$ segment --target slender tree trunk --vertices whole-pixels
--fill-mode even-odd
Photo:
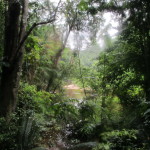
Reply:
[[[51,67],[55,70],[59,69],[56,67],[58,67],[59,59],[60,59],[65,48],[67,43],[68,38],[72,29],[72,27],[70,27],[68,32],[63,43],[62,44],[60,48],[56,54],[54,59],[53,62],[53,67]],[[46,86],[46,91],[49,92],[51,86],[52,86],[54,78],[55,78],[55,73],[54,75],[53,71],[48,81],[47,88]]]
[[[149,103],[150,101],[150,46],[149,48],[150,44],[149,38],[150,38],[149,36],[147,36],[145,41],[144,44],[144,51],[145,65],[145,76],[144,74],[145,81],[145,85],[146,99]]]

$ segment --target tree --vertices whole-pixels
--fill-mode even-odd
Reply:
[[[2,57],[3,50],[4,46],[3,42],[4,38],[4,18],[5,18],[4,14],[4,10],[5,6],[4,8],[4,2],[2,1],[0,1],[0,36],[1,34],[0,39],[0,59]],[[2,63],[1,60],[0,61],[0,63]]]
[[[64,37],[64,39],[62,39],[60,47],[58,48],[53,60],[53,67],[51,67],[55,70],[57,70],[59,61],[65,49],[69,36],[72,31],[77,31],[81,30],[82,27],[83,29],[83,23],[85,20],[86,15],[80,11],[79,11],[78,7],[79,1],[76,0],[76,1],[71,0],[64,3],[65,10],[63,7],[62,10],[62,14],[64,15],[65,21],[65,28],[63,27],[59,30],[63,30],[62,33]],[[51,76],[49,79],[47,86],[46,91],[49,91],[51,86],[52,86],[53,80],[55,78],[55,74],[53,72]]]
[[[150,8],[150,4],[148,0],[141,0],[139,1],[135,0],[131,1],[117,0],[116,1],[112,0],[108,2],[102,1],[96,1],[92,0],[88,1],[89,2],[83,0],[82,2],[81,0],[80,6],[82,9],[92,14],[97,14],[97,12],[105,12],[103,11],[115,12],[121,15],[122,15],[123,18],[127,18],[126,19],[122,19],[122,23],[127,25],[123,27],[127,28],[126,27],[129,29],[128,31],[132,28],[132,32],[139,33],[140,42],[140,46],[138,45],[142,52],[144,57],[142,63],[144,66],[144,74],[146,99],[148,101],[150,101],[150,70],[149,72],[150,64],[150,48],[149,43],[150,38],[149,31]],[[131,32],[129,32],[126,34],[126,38],[129,37]],[[131,40],[136,40],[136,37],[135,37]],[[124,15],[128,13],[128,15]]]
[[[45,21],[39,22],[40,23],[35,23],[30,27],[28,31],[26,29],[27,25],[28,11],[29,0],[18,0],[20,1],[13,0],[9,0],[11,1],[6,1],[6,5],[5,28],[5,35],[3,59],[4,64],[2,67],[2,72],[0,90],[0,116],[7,117],[15,110],[17,102],[17,96],[20,77],[21,70],[22,68],[22,64],[24,52],[24,44],[26,40],[34,28],[37,26],[49,23],[51,23],[55,20],[56,12]],[[57,7],[56,11],[57,11],[58,7]]]
[[[143,61],[142,63],[144,67],[144,83],[146,96],[146,100],[149,101],[150,101],[150,69],[149,71],[150,65],[150,45],[149,47],[150,41],[149,28],[150,28],[149,24],[150,14],[150,4],[148,0],[144,0],[138,1],[134,0],[133,2],[129,2],[127,3],[127,7],[129,11],[129,17],[126,22],[129,33],[130,34],[131,32],[129,31],[131,31],[129,27],[132,27],[132,32],[140,34],[138,38],[140,39],[136,44],[137,48],[139,46],[140,49],[144,57],[143,56]],[[131,39],[137,41],[137,38],[134,37],[134,38]],[[126,33],[126,37],[128,38],[129,37]]]

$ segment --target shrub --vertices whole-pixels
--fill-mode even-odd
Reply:
[[[104,143],[100,143],[95,149],[92,150],[120,150],[120,149],[127,150],[136,150],[140,149],[141,150],[143,147],[142,143],[141,145],[138,139],[138,131],[136,130],[127,130],[123,129],[125,130],[119,131],[117,130],[109,132],[102,133],[101,135],[103,142]]]

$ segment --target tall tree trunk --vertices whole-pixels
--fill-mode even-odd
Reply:
[[[22,67],[23,53],[23,45],[20,46],[20,43],[25,33],[26,25],[27,21],[28,1],[29,0],[23,0],[22,13],[21,26],[20,25],[20,21],[19,21],[21,13],[21,6],[19,2],[14,0],[10,0],[9,2],[8,0],[8,11],[6,19],[5,36],[5,40],[4,57],[4,61],[5,65],[2,68],[1,86],[0,97],[0,116],[7,117],[9,117],[10,113],[14,111],[16,107],[17,99],[18,88],[19,84],[20,72]],[[22,27],[20,29],[19,31],[19,27]],[[20,31],[20,35],[19,37],[19,33]]]
[[[7,117],[15,110],[17,102],[18,86],[19,86],[20,74],[22,68],[22,64],[24,52],[24,48],[23,47],[26,40],[34,28],[40,25],[51,23],[55,21],[56,14],[61,0],[59,2],[54,14],[51,18],[46,21],[41,22],[37,23],[34,23],[28,31],[27,33],[26,31],[28,12],[28,8],[29,0],[8,0],[8,9],[6,13],[7,14],[5,20],[6,20],[5,31],[5,45],[4,52],[3,56],[5,65],[3,65],[2,69],[2,73],[0,85],[0,116]]]

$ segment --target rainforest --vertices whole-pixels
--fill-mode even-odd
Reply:
[[[149,0],[0,0],[0,150],[150,150],[150,4]]]

